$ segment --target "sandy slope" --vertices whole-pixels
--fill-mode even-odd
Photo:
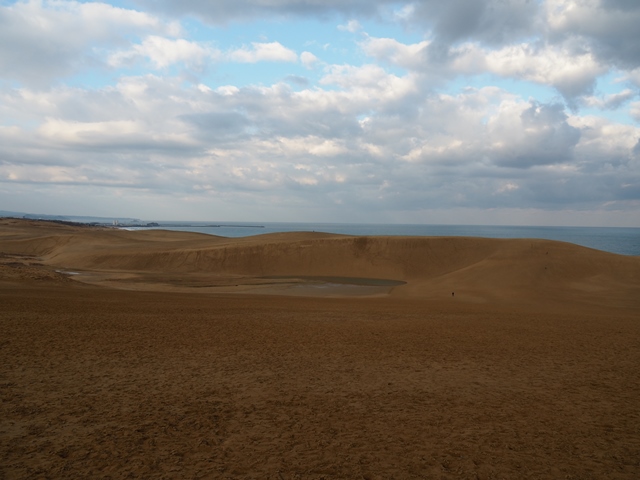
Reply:
[[[400,286],[374,289],[371,293],[390,293],[395,296],[440,300],[455,294],[455,301],[561,306],[579,303],[621,308],[640,308],[640,258],[615,255],[565,243],[541,240],[507,240],[453,237],[359,237],[314,233],[281,233],[234,239],[199,234],[151,230],[132,232],[111,229],[99,230],[36,222],[3,220],[0,236],[0,252],[37,255],[42,263],[66,271],[81,272],[74,279],[91,283],[107,284],[119,288],[155,290],[182,290],[198,288],[201,292],[229,291],[320,294],[322,289],[291,289],[301,284],[348,283],[340,278],[386,279],[406,283]],[[358,293],[358,288],[344,289],[343,294]]]
[[[281,479],[404,478],[471,479],[509,478],[635,479],[640,477],[640,327],[638,260],[554,242],[469,239],[362,238],[303,233],[234,239],[156,231],[132,232],[75,228],[41,222],[0,220],[0,478],[266,478]],[[353,277],[402,280],[405,284],[352,299]],[[317,293],[326,282],[347,284],[330,292],[343,298],[326,298]],[[223,291],[279,293],[279,295],[230,294]],[[316,296],[294,297],[299,288]],[[77,270],[82,274],[74,277],[57,270]],[[264,277],[299,276],[299,280]]]

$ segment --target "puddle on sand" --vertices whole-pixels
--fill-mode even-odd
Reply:
[[[290,280],[293,282],[264,289],[260,293],[307,296],[361,296],[384,295],[389,293],[393,287],[406,284],[406,282],[394,280],[351,277],[329,277],[285,276],[261,277],[261,278],[279,280]]]
[[[392,287],[406,284],[406,282],[397,280],[373,278],[355,277],[323,276],[264,276],[263,279],[287,280],[296,281],[301,281],[307,283],[320,285],[333,284],[343,286],[364,286],[387,287]]]
[[[286,291],[287,294],[301,295],[342,296],[364,296],[386,294],[390,291],[392,287],[384,286],[368,286],[347,284],[326,283],[322,284],[299,284],[290,286]]]

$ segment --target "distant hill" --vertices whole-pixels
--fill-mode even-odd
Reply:
[[[25,215],[25,213],[24,212],[20,212],[10,211],[0,210],[0,217],[15,217],[19,218]]]
[[[60,215],[38,214],[0,210],[0,217],[7,217],[31,219],[64,221],[82,223],[92,223],[111,224],[116,220],[120,223],[138,223],[142,221],[136,218],[124,217],[109,217],[87,216]]]

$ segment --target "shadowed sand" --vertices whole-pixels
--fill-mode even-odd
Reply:
[[[191,233],[84,228],[0,218],[0,478],[638,478],[640,474],[640,379],[640,260],[553,241],[464,238],[358,237],[313,233],[288,233],[233,239]]]

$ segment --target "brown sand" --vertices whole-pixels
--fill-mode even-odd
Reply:
[[[269,235],[240,239],[157,231],[133,232],[72,227],[44,222],[0,219],[0,478],[640,478],[640,258],[619,256],[554,241],[452,238],[356,237],[306,233]]]

